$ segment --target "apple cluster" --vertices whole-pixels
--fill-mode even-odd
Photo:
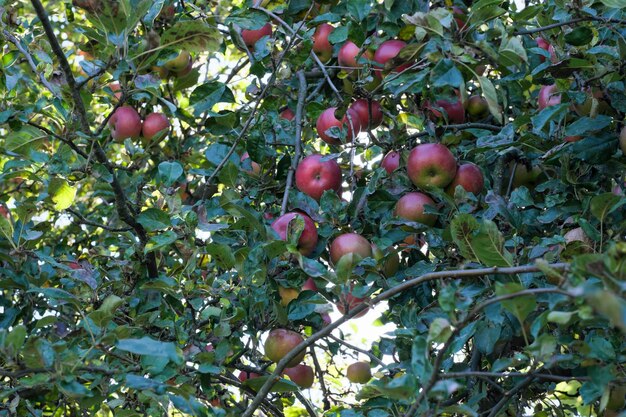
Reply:
[[[146,115],[143,121],[135,108],[129,105],[124,105],[117,108],[112,114],[108,123],[111,131],[111,135],[114,140],[118,142],[122,142],[126,139],[136,139],[142,136],[144,143],[149,143],[156,138],[160,138],[167,134],[171,125],[166,115],[162,113],[154,112]]]

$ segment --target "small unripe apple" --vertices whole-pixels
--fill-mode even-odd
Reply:
[[[588,245],[592,244],[588,237],[584,231],[581,227],[577,227],[568,231],[563,237],[567,243],[571,243],[577,241],[584,243]]]
[[[370,364],[366,362],[356,362],[348,366],[346,373],[347,377],[350,382],[355,383],[364,384],[368,382],[372,377],[370,366]]]
[[[241,31],[241,36],[245,44],[250,50],[254,50],[254,47],[257,41],[258,41],[265,36],[272,36],[272,27],[270,23],[268,23],[261,28],[256,30],[247,30],[245,29]]]
[[[145,117],[142,128],[142,136],[146,141],[150,141],[158,136],[161,137],[166,134],[169,129],[170,125],[169,120],[165,114],[161,113],[150,113]]]
[[[110,118],[108,123],[111,131],[111,135],[114,140],[121,142],[128,138],[134,139],[140,136],[142,128],[142,123],[141,118],[137,111],[131,106],[126,105],[118,108],[116,110]]]
[[[289,379],[302,388],[306,389],[312,387],[314,380],[314,374],[313,370],[309,365],[299,364],[294,367],[286,368],[283,373],[289,377]]]
[[[425,206],[428,205],[435,207],[436,203],[428,195],[418,192],[410,192],[401,197],[396,204],[394,211],[394,215],[407,220],[424,224],[428,226],[432,226],[436,223],[437,215],[425,213]]]
[[[279,285],[278,290],[281,300],[281,305],[286,306],[293,300],[297,299],[299,295],[300,290],[293,288],[287,288],[280,286]]]
[[[304,340],[300,334],[290,330],[284,329],[274,329],[269,334],[264,345],[265,355],[273,362],[278,362],[297,346],[304,341]],[[294,367],[303,360],[306,352],[304,350],[287,363],[287,367]]]
[[[322,63],[328,62],[332,57],[333,48],[328,39],[329,35],[331,34],[334,29],[334,27],[326,23],[323,23],[317,27],[313,35],[313,51],[318,57]]]
[[[252,176],[257,177],[260,175],[261,171],[261,166],[256,162],[251,160],[248,152],[244,152],[241,157],[239,161],[243,163],[245,160],[250,159],[251,168],[250,170],[246,169],[243,169],[245,170],[243,171]]]
[[[467,106],[467,112],[471,120],[481,120],[488,116],[489,112],[488,104],[486,99],[481,96],[473,95],[468,99]]]
[[[179,52],[178,56],[166,62],[163,66],[167,70],[178,73],[186,69],[191,61],[191,56],[188,51],[184,50]]]
[[[368,257],[372,257],[372,248],[370,242],[362,236],[356,233],[345,233],[334,239],[330,247],[330,253],[331,261],[336,265],[342,257],[348,254],[353,254],[359,259]]]
[[[399,152],[392,150],[387,153],[383,158],[381,162],[381,167],[385,169],[388,174],[392,174],[395,170],[399,168],[401,158],[401,154]]]

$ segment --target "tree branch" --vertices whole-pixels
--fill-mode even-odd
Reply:
[[[97,223],[86,219],[83,215],[76,211],[68,208],[67,211],[76,217],[80,223],[91,226],[97,227],[106,230],[114,232],[127,232],[133,229],[129,227],[125,228],[116,228]]]
[[[362,349],[347,342],[331,334],[330,333],[329,338],[343,345],[349,349],[360,353],[365,355],[369,357],[371,361],[375,362],[378,366],[385,366],[384,362],[379,358],[372,353],[364,349]]]
[[[587,17],[578,18],[570,20],[563,22],[559,22],[548,25],[542,27],[538,27],[533,29],[526,29],[513,32],[513,35],[525,35],[532,34],[556,28],[563,26],[571,25],[582,22],[591,21],[596,21],[604,23],[626,24],[626,20],[609,18],[604,18],[596,16],[585,16]]]
[[[320,385],[320,389],[322,393],[323,401],[323,407],[324,411],[330,410],[331,406],[330,399],[326,385],[324,381],[324,373],[322,369],[316,354],[314,350],[316,346],[312,346],[309,350],[314,364],[315,369]]]

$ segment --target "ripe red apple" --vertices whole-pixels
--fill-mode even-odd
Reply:
[[[179,52],[178,56],[174,58],[167,61],[163,66],[167,70],[172,71],[177,73],[182,71],[186,69],[191,61],[191,56],[187,50],[183,50]]]
[[[245,29],[241,31],[241,36],[246,46],[251,50],[253,50],[256,42],[265,36],[272,36],[272,27],[270,23],[268,23],[261,28],[256,30],[247,30]]]
[[[379,102],[375,100],[358,99],[350,105],[350,109],[354,110],[357,114],[361,123],[362,128],[365,129],[369,128],[374,129],[382,124],[383,118],[382,108]],[[370,117],[370,111],[371,113],[371,120]]]
[[[10,213],[8,209],[5,205],[1,204],[0,205],[0,215],[5,218],[8,219],[10,219]]]
[[[304,213],[294,212],[290,212],[281,216],[274,221],[271,226],[277,233],[282,240],[287,240],[287,235],[289,224],[294,218],[299,217],[303,219],[304,223],[304,228],[298,241],[298,249],[302,254],[306,256],[312,253],[317,245],[318,237],[317,229],[312,219]]]
[[[274,329],[269,334],[264,345],[265,355],[273,362],[278,362],[304,340],[300,334],[290,330],[284,329]],[[306,352],[304,350],[287,363],[287,367],[294,367],[303,360]]]
[[[477,95],[473,95],[468,99],[467,106],[467,112],[471,120],[481,120],[488,116],[489,112],[488,104],[486,99],[481,96]]]
[[[298,364],[297,366],[285,369],[283,373],[289,377],[293,382],[302,388],[306,389],[312,387],[314,380],[314,374],[313,370],[310,366],[302,364]]]
[[[557,62],[557,58],[555,50],[552,44],[540,37],[539,37],[535,39],[538,47],[545,50],[549,52],[551,63],[556,63]],[[541,55],[539,57],[540,62],[545,62],[546,58],[545,56]]]
[[[381,167],[385,169],[388,174],[392,174],[400,165],[401,155],[399,152],[392,150],[387,153],[383,158],[381,162]]]
[[[427,195],[419,192],[410,192],[401,197],[396,204],[394,211],[394,215],[407,220],[421,223],[433,227],[437,219],[437,215],[424,213],[425,206],[428,205],[436,207],[436,203]]]
[[[465,123],[465,109],[460,99],[453,101],[442,99],[435,101],[435,106],[432,106],[428,101],[426,104],[426,108],[431,112],[430,119],[434,121],[444,120],[442,112],[434,107],[438,107],[446,111],[448,123],[455,124]]]
[[[251,168],[250,170],[244,169],[244,173],[245,172],[250,175],[256,177],[260,175],[261,171],[261,166],[256,162],[251,160],[248,152],[245,152],[241,157],[239,161],[243,163],[245,160],[250,159]]]
[[[329,136],[326,132],[333,127],[336,127],[342,129],[346,132],[346,140],[350,143],[361,130],[362,122],[358,113],[354,110],[349,108],[341,121],[337,119],[335,115],[336,107],[332,107],[327,109],[319,115],[316,123],[316,127],[318,134],[323,141],[330,144],[338,145],[342,143],[340,139]]]
[[[112,82],[108,84],[108,86],[111,90],[114,96],[117,100],[120,100],[122,96],[122,91],[121,86],[119,82]]]
[[[382,43],[378,48],[375,53],[374,57],[374,61],[384,66],[387,62],[395,58],[406,45],[406,42],[399,40],[389,40]],[[401,72],[410,67],[411,63],[406,63],[396,67],[391,71],[395,72]],[[377,69],[376,73],[378,76],[382,76],[383,69]]]
[[[329,190],[333,190],[339,194],[341,193],[341,185],[342,179],[341,170],[337,162],[333,159],[322,161],[323,156],[319,154],[313,154],[304,158],[299,164],[295,172],[296,185],[299,190],[318,201],[319,201],[324,191]]]
[[[349,293],[342,293],[339,297],[339,299],[336,305],[339,312],[344,315],[348,313],[358,306],[364,303],[366,299],[356,297]],[[354,316],[354,318],[359,318],[365,316],[369,310],[369,307]]]
[[[457,185],[461,185],[467,192],[470,192],[476,195],[480,194],[484,186],[484,177],[479,167],[472,163],[464,163],[457,168],[457,172],[453,180],[445,190],[448,194],[453,196]]]
[[[334,239],[330,247],[330,257],[333,264],[337,264],[342,257],[348,254],[353,254],[359,259],[368,257],[372,257],[372,248],[370,242],[362,236],[356,233],[347,233],[341,235]]]
[[[347,377],[350,382],[355,383],[364,384],[368,382],[372,377],[370,366],[370,364],[366,362],[356,362],[348,366],[346,373]]]
[[[557,90],[556,84],[551,85],[545,85],[541,87],[538,96],[538,109],[542,110],[548,107],[560,104],[561,102],[561,94],[554,94]]]
[[[332,57],[333,48],[328,39],[329,35],[331,34],[334,29],[334,27],[327,23],[323,23],[317,27],[313,35],[313,52],[317,55],[321,62],[325,63],[329,61]]]
[[[341,67],[355,68],[359,68],[362,66],[357,61],[361,59],[373,60],[371,54],[367,49],[361,52],[361,48],[354,43],[355,42],[347,41],[343,44],[338,53],[338,62]],[[344,71],[349,71],[349,69],[343,68]]]
[[[125,139],[129,138],[134,139],[140,136],[142,128],[142,123],[141,118],[137,111],[131,106],[126,105],[118,108],[116,110],[110,118],[108,123],[111,130],[111,135],[114,140],[121,142]]]
[[[242,382],[244,382],[249,379],[252,379],[257,378],[263,376],[259,374],[258,373],[245,371],[240,371],[238,375],[238,379]]]
[[[450,184],[454,178],[457,169],[456,160],[453,154],[446,146],[436,143],[427,143],[418,145],[410,152],[407,164],[407,174],[415,186],[422,188],[431,186],[443,188]]]
[[[293,300],[297,299],[299,295],[299,290],[295,288],[287,288],[280,286],[278,288],[279,295],[281,299],[281,305],[285,306],[285,307]]]
[[[165,114],[161,113],[150,113],[145,117],[142,128],[142,134],[143,138],[149,141],[158,136],[165,135],[170,126],[169,120]]]
[[[309,277],[305,282],[302,287],[302,291],[308,290],[309,291],[319,292],[318,291],[318,289],[313,278]]]
[[[621,131],[619,137],[619,146],[623,154],[626,155],[626,125]]]
[[[287,108],[281,112],[280,115],[281,118],[291,121],[295,118],[295,114],[291,109]]]

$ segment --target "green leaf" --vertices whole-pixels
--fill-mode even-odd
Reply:
[[[566,127],[565,132],[565,136],[576,136],[583,135],[588,132],[592,132],[601,130],[610,125],[613,119],[609,116],[599,115],[594,118],[586,117],[582,117]]]
[[[116,345],[117,349],[131,353],[141,355],[167,358],[172,362],[179,365],[183,363],[183,356],[179,349],[177,349],[174,343],[158,341],[146,336],[139,339],[128,338],[128,339],[120,339]]]
[[[502,113],[500,108],[498,104],[497,92],[494,86],[490,80],[486,77],[479,76],[478,79],[484,96],[487,101],[489,108],[490,113],[494,116],[499,123],[502,123]]]
[[[11,221],[0,214],[0,236],[4,237],[13,244],[13,240],[12,242],[14,232],[13,225]]]
[[[444,87],[442,86],[460,87],[464,80],[462,75],[451,59],[441,59],[433,69],[430,75],[430,79],[433,87]]]
[[[66,180],[61,178],[52,178],[48,185],[48,192],[54,204],[54,208],[58,211],[64,210],[70,207],[73,203],[74,199],[76,195],[76,189],[70,186]]]
[[[20,130],[16,131],[9,130],[5,139],[4,148],[7,151],[16,153],[25,156],[30,155],[31,151],[38,149],[43,142],[49,136],[42,131],[32,126],[28,125],[22,127]]]
[[[452,328],[450,323],[446,318],[438,317],[433,320],[429,327],[428,338],[428,342],[445,343],[452,334]]]
[[[504,238],[497,228],[496,224],[489,220],[483,220],[483,224],[479,224],[477,220],[468,214],[458,214],[452,221],[450,226],[452,237],[454,241],[460,249],[462,256],[469,260],[475,261],[487,266],[512,266],[513,263],[512,256],[508,251],[504,250]]]
[[[222,37],[219,31],[215,28],[210,26],[201,20],[188,20],[186,21],[179,21],[161,35],[161,45],[164,47],[171,47],[176,49],[199,53],[210,52],[214,52],[218,50],[222,41]]]
[[[166,247],[170,245],[175,242],[178,238],[177,234],[173,231],[167,231],[167,232],[154,236],[147,242],[144,249],[144,253],[146,254],[150,252],[158,250]]]
[[[179,162],[175,161],[171,162],[170,161],[166,161],[160,163],[158,167],[159,180],[167,186],[171,186],[182,176],[184,171],[182,166]]]
[[[141,375],[127,374],[125,380],[125,385],[131,389],[140,390],[146,390],[153,391],[158,394],[164,394],[166,391],[167,385],[163,383],[146,377]]]
[[[230,246],[224,244],[212,243],[206,246],[207,253],[213,257],[213,259],[219,267],[227,270],[233,268],[235,265],[235,258],[232,250]]]
[[[500,58],[502,60],[503,64],[507,66],[512,65],[518,65],[522,63],[528,61],[526,51],[523,45],[520,37],[512,37],[507,40],[506,37],[503,37],[499,50]]]
[[[593,38],[593,31],[589,27],[585,26],[579,26],[570,32],[565,34],[564,38],[567,43],[574,46],[580,46],[585,45],[591,42]]]
[[[545,108],[537,115],[532,117],[531,119],[533,126],[533,132],[539,134],[544,127],[550,120],[554,120],[563,116],[569,111],[570,103],[563,103],[558,105],[552,106]]]
[[[26,365],[30,368],[45,368],[52,367],[55,361],[56,356],[55,351],[52,345],[48,340],[36,337],[30,337],[27,341],[21,354]]]
[[[599,220],[603,222],[610,212],[612,212],[614,206],[620,203],[621,198],[618,196],[610,192],[608,192],[592,197],[590,204],[590,210],[593,215]]]
[[[602,3],[606,6],[611,8],[620,9],[626,8],[626,0],[601,0]]]
[[[164,229],[170,226],[171,222],[169,217],[167,213],[161,210],[154,208],[150,208],[140,213],[137,217],[137,222],[143,226],[148,232],[151,232]]]
[[[229,103],[234,103],[235,99],[231,90],[223,83],[217,81],[213,81],[201,85],[195,88],[191,94],[189,101],[193,108],[195,116],[199,116],[206,111],[210,111],[215,104],[224,102]]]
[[[372,7],[371,0],[352,0],[347,3],[347,9],[350,17],[354,17],[359,22],[364,20],[369,14]]]
[[[531,295],[523,295],[510,299],[501,301],[504,308],[510,312],[522,323],[529,314],[535,310],[536,306],[535,296]],[[500,296],[508,294],[517,293],[526,289],[521,284],[515,283],[506,283],[496,282],[496,295]]]

